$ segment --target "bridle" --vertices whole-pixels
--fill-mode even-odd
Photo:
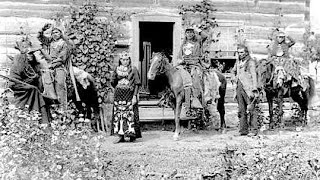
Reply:
[[[166,58],[164,54],[163,53],[157,53],[157,55],[159,54],[160,56],[159,64],[158,66],[158,70],[156,74],[157,75],[163,74],[167,71],[169,70],[165,68],[167,67],[165,65],[166,61]]]

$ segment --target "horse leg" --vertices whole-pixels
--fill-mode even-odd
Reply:
[[[225,133],[226,129],[225,131],[226,127],[225,118],[225,88],[223,93],[222,91],[220,94],[220,98],[218,100],[217,109],[220,115],[220,129],[222,133]]]
[[[294,101],[298,103],[301,110],[302,114],[300,118],[302,118],[302,126],[305,126],[307,121],[308,102],[308,98],[305,93],[301,92],[301,88],[298,86],[294,87],[292,87],[291,92],[291,97]]]
[[[278,98],[279,110],[279,116],[280,128],[282,128],[283,130],[285,123],[284,125],[284,121],[283,114],[284,114],[283,107],[283,99],[284,91],[281,87],[281,89],[278,94]]]
[[[266,94],[268,105],[269,114],[270,122],[270,129],[274,129],[275,125],[275,123],[273,119],[273,96],[269,93],[266,92]]]
[[[180,116],[182,105],[182,99],[181,95],[176,95],[176,104],[174,112],[175,120],[175,132],[173,138],[175,141],[179,139],[179,135],[181,130],[180,123]]]

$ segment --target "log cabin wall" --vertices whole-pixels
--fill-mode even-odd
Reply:
[[[269,42],[268,36],[273,28],[280,22],[280,26],[285,29],[288,34],[298,41],[294,48],[302,48],[302,36],[305,30],[305,27],[310,18],[309,5],[310,7],[310,0],[210,0],[215,4],[217,11],[214,15],[218,21],[223,26],[232,23],[233,30],[239,27],[244,30],[244,37],[247,41],[250,51],[257,56],[265,56],[267,52],[266,46]],[[13,47],[16,40],[20,38],[21,31],[25,31],[31,34],[32,38],[36,39],[36,33],[42,26],[58,13],[66,13],[70,3],[82,4],[83,0],[16,0],[12,1],[0,0],[0,66],[5,66],[10,62],[6,55],[15,55],[17,52]],[[177,6],[184,4],[193,4],[201,0],[96,0],[100,9],[99,16],[106,16],[105,10],[111,7],[115,7],[117,13],[132,13],[136,14],[148,12],[158,12],[178,15],[178,11]],[[130,46],[132,43],[133,32],[132,27],[132,22],[128,21],[123,23],[124,27],[124,33],[123,38],[119,40],[119,45]],[[225,37],[227,42],[234,37]],[[233,36],[232,32],[224,36]]]

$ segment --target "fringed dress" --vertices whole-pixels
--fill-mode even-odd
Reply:
[[[139,118],[138,103],[132,105],[132,99],[135,94],[135,86],[140,86],[141,84],[140,78],[138,72],[138,70],[134,67],[126,67],[121,65],[117,67],[112,79],[112,84],[115,88],[114,96],[113,117],[112,119],[113,123],[113,134],[116,134],[130,137],[141,138],[141,133],[140,129]]]

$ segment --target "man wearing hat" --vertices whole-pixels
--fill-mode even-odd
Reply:
[[[286,35],[283,31],[278,31],[274,40],[272,44],[268,47],[269,53],[269,59],[273,60],[274,65],[284,70],[285,74],[284,81],[284,83],[289,82],[291,82],[291,87],[294,87],[300,84],[301,84],[301,78],[300,67],[298,66],[299,62],[297,62],[294,58],[290,57],[289,50],[295,43],[295,42],[291,37]]]
[[[280,31],[278,31],[274,40],[274,42],[269,48],[269,56],[272,57],[278,57],[289,58],[289,48],[293,46],[295,43],[295,42],[290,36],[286,36],[284,32]]]
[[[63,32],[61,27],[56,26],[54,27],[50,24],[45,24],[43,28],[39,31],[38,36],[39,41],[43,44],[43,48],[41,51],[44,57],[49,64],[49,69],[54,69],[54,84],[59,101],[63,110],[65,110],[67,106],[67,89],[66,85],[67,65],[68,61],[70,57],[71,53],[70,49],[67,43],[63,38]],[[46,37],[43,33],[47,30],[52,27],[51,37]]]
[[[178,55],[178,67],[182,75],[185,92],[185,102],[183,105],[187,110],[192,107],[195,108],[202,108],[202,103],[198,99],[203,91],[202,86],[202,69],[200,60],[201,60],[203,54],[202,49],[202,42],[207,38],[206,34],[202,33],[198,28],[192,27],[187,27],[185,31],[185,38],[181,46],[180,51]],[[196,34],[195,30],[198,30],[197,34]]]

